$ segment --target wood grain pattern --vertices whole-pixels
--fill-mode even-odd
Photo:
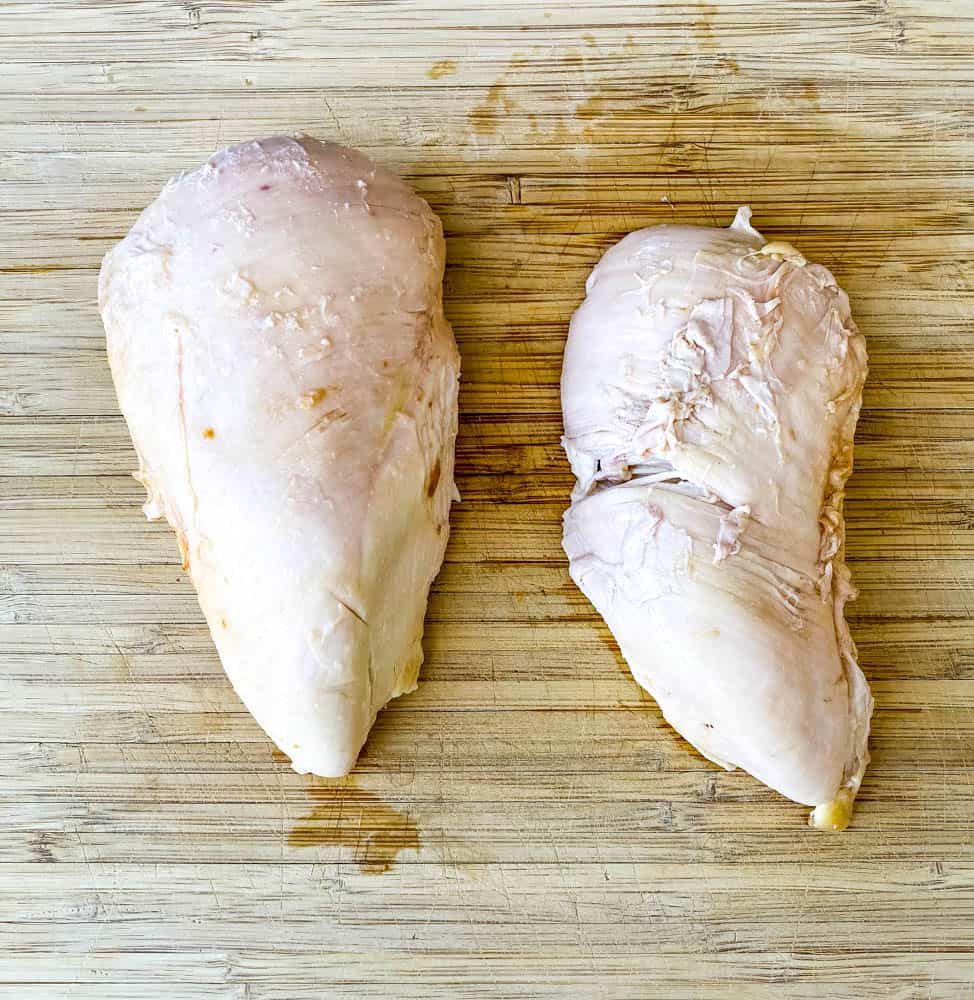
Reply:
[[[636,2],[374,0],[5,2],[0,18],[0,998],[114,1000],[593,997],[603,1000],[961,1000],[974,994],[974,6],[918,0]],[[430,604],[422,688],[383,712],[354,776],[332,784],[294,775],[243,709],[223,676],[169,531],[142,519],[132,450],[114,400],[94,298],[98,261],[170,175],[231,141],[297,128],[356,145],[403,173],[442,215],[448,238],[447,303],[465,365],[454,536]],[[558,375],[566,325],[593,262],[625,231],[668,220],[726,224],[746,201],[764,233],[789,239],[837,273],[868,341],[872,364],[847,510],[851,564],[861,591],[850,621],[878,701],[869,769],[853,828],[835,838],[805,828],[803,811],[741,775],[720,773],[688,749],[631,680],[606,629],[568,579],[559,538],[570,477],[559,447]]]

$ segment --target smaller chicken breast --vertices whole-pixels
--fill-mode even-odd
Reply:
[[[227,674],[251,713],[300,771],[339,777],[352,767],[381,706],[416,686],[428,590],[444,558],[453,485],[459,358],[442,306],[444,244],[440,223],[427,204],[397,177],[352,150],[306,137],[279,137],[237,145],[212,156],[201,168],[172,180],[102,263],[99,294],[115,388],[140,459],[140,477],[149,492],[146,515],[167,518],[174,529]]]
[[[665,225],[632,233],[609,250],[587,280],[587,297],[572,319],[562,375],[564,446],[577,480],[563,526],[571,576],[609,624],[637,681],[655,697],[668,721],[707,757],[726,768],[742,768],[794,801],[814,806],[814,825],[837,829],[845,826],[868,759],[867,744],[872,702],[844,617],[844,605],[854,594],[843,558],[844,526],[842,504],[867,365],[865,342],[852,321],[847,297],[829,272],[785,243],[768,243],[750,224],[750,211],[742,207],[729,230]]]

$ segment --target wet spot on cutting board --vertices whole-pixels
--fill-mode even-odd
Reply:
[[[391,869],[401,851],[409,849],[419,850],[420,840],[416,825],[407,815],[392,808],[374,794],[356,787],[350,777],[338,783],[327,782],[323,779],[312,779],[314,783],[308,789],[308,795],[315,804],[308,814],[300,819],[287,836],[289,846],[298,848],[338,846],[352,848],[354,860],[364,874],[383,874]]]
[[[457,70],[457,64],[455,60],[448,59],[444,59],[433,63],[429,70],[427,70],[427,75],[430,79],[437,80],[445,76],[455,74]]]

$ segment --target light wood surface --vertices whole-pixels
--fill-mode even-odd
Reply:
[[[0,998],[299,1000],[378,997],[804,1000],[960,1000],[974,995],[974,5],[968,0],[660,3],[511,0],[344,2],[0,2]],[[133,453],[113,396],[94,296],[98,261],[170,175],[231,141],[297,128],[355,145],[405,174],[443,217],[448,239],[447,303],[465,366],[454,534],[430,607],[422,687],[383,712],[353,777],[329,783],[294,775],[244,711],[222,674],[169,531],[142,519]],[[738,774],[721,773],[687,748],[630,679],[606,630],[567,577],[559,524],[571,480],[560,447],[557,385],[566,324],[598,255],[626,231],[667,220],[726,224],[746,201],[759,228],[832,268],[849,293],[872,358],[848,508],[850,558],[861,592],[851,624],[877,698],[871,765],[851,830],[833,838],[807,829],[804,811]]]

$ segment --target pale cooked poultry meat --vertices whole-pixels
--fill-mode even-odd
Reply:
[[[572,319],[562,372],[563,443],[577,480],[563,525],[571,576],[608,623],[637,681],[654,696],[667,720],[706,757],[729,769],[740,767],[791,799],[814,807],[813,825],[837,830],[846,824],[868,760],[867,743],[872,699],[844,618],[844,604],[854,595],[844,557],[843,494],[853,461],[853,437],[868,365],[864,341],[851,318],[847,297],[826,268],[808,262],[788,243],[767,243],[750,224],[750,210],[743,208],[729,230],[667,225],[632,233],[608,250],[587,281],[585,300]]]
[[[148,517],[165,516],[174,528],[226,672],[250,712],[300,771],[338,777],[351,769],[381,706],[417,685],[427,593],[444,557],[452,495],[459,357],[441,306],[444,245],[439,219],[403,181],[356,152],[305,137],[276,137],[230,147],[169,184],[103,262],[99,294],[116,391],[139,456]]]

